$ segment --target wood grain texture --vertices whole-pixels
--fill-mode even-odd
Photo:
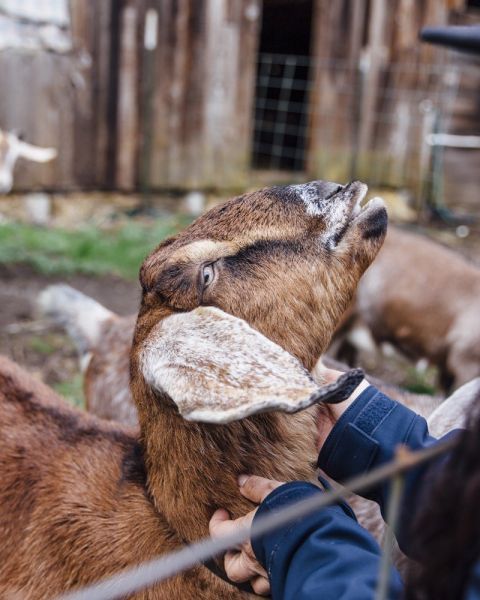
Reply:
[[[466,2],[443,0],[393,0],[387,3],[383,0],[343,0],[333,3],[315,0],[313,61],[315,65],[310,108],[310,136],[308,170],[311,175],[342,181],[355,177],[383,185],[410,185],[419,191],[430,161],[424,151],[426,134],[431,132],[435,122],[431,117],[435,111],[449,113],[448,94],[441,94],[445,89],[444,73],[447,68],[444,49],[419,43],[418,32],[428,24],[442,25],[451,21],[455,10],[464,10]]]

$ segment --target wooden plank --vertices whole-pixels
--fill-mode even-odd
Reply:
[[[72,107],[74,120],[74,137],[72,141],[74,148],[74,159],[72,167],[75,179],[78,185],[85,188],[94,188],[96,183],[96,123],[95,112],[97,108],[95,100],[94,63],[94,38],[95,30],[94,26],[97,14],[93,1],[75,0],[71,2],[71,29],[75,47],[79,51],[72,57],[71,66],[72,70],[70,78],[74,93],[74,106]]]
[[[386,33],[387,29],[387,0],[371,0],[368,34],[368,43],[363,50],[362,87],[361,117],[359,125],[359,132],[358,151],[363,155],[363,159],[370,162],[369,155],[372,147],[376,122],[375,115],[378,109],[378,102],[379,98],[382,72],[389,58]],[[363,165],[359,168],[363,171]]]
[[[360,83],[357,70],[363,39],[367,8],[367,0],[329,2],[329,0],[315,0],[312,33],[312,90],[310,96],[309,126],[310,134],[307,159],[307,170],[310,176],[340,181],[344,181],[350,178],[354,166],[357,141],[357,125],[360,96]]]
[[[156,71],[154,135],[151,169],[153,187],[190,187],[237,186],[244,185],[247,177],[251,137],[252,104],[256,61],[256,48],[260,7],[259,0],[243,0],[236,2],[229,0],[164,0],[159,9],[159,44],[156,55]]]
[[[111,61],[111,20],[112,4],[111,0],[104,0],[95,3],[94,35],[92,51],[93,56],[92,75],[94,90],[94,116],[95,125],[94,176],[95,185],[100,188],[108,186],[108,162],[110,138],[110,131],[108,113],[110,92],[109,88]]]
[[[120,65],[117,112],[117,137],[116,186],[122,190],[135,190],[137,175],[136,165],[137,161],[138,135],[138,113],[139,109],[138,102],[138,45],[137,40],[138,12],[135,5],[126,5],[123,9],[121,17],[121,36]]]

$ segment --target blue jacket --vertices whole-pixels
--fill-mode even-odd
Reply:
[[[373,600],[377,586],[381,551],[373,537],[358,524],[350,507],[342,502],[327,507],[286,527],[252,540],[255,555],[268,572],[273,600],[307,600],[320,598],[324,600]],[[429,435],[426,421],[414,412],[388,398],[371,385],[355,400],[338,421],[324,444],[319,457],[318,466],[334,480],[343,481],[392,461],[396,446],[403,443],[412,449],[421,449],[438,442]],[[424,489],[428,487],[428,471],[437,470],[441,457],[436,464],[417,467],[406,475],[400,518],[398,542],[402,550],[409,556],[411,546],[408,533]],[[315,485],[304,482],[294,482],[283,485],[272,492],[259,507],[253,523],[263,516],[308,496],[322,493]],[[364,495],[378,502],[383,514],[390,485],[388,481]],[[480,600],[480,564],[472,572],[466,599]],[[402,582],[397,570],[391,569],[389,599],[399,599],[402,595]]]

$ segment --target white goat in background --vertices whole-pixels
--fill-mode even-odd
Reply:
[[[13,172],[17,159],[21,157],[34,162],[43,163],[53,160],[57,155],[57,150],[53,148],[43,148],[24,142],[14,132],[5,132],[0,129],[0,194],[6,194],[13,188]]]

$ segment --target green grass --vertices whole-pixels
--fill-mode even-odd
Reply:
[[[432,395],[437,394],[437,390],[435,383],[438,379],[438,371],[435,367],[431,367],[425,372],[421,372],[412,367],[407,370],[406,379],[403,385],[407,390],[413,393]]]
[[[49,340],[39,336],[35,336],[30,339],[28,344],[30,349],[39,354],[44,355],[49,355],[56,351],[56,347]]]
[[[83,392],[83,375],[79,373],[70,380],[53,385],[54,390],[65,398],[69,403],[78,408],[85,409],[85,402]]]
[[[114,231],[106,231],[89,226],[74,230],[52,229],[20,224],[8,224],[0,225],[0,263],[28,263],[40,272],[46,274],[68,274],[79,272],[94,275],[113,273],[128,279],[136,279],[140,265],[147,254],[163,239],[183,228],[189,222],[180,217],[173,217],[148,225],[130,223]]]

